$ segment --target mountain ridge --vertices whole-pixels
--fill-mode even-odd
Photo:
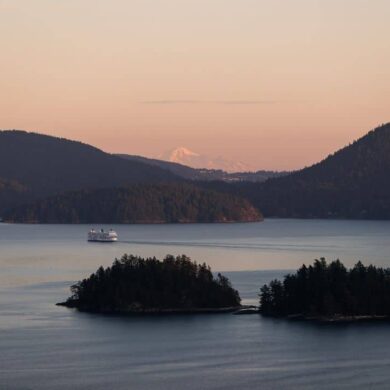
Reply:
[[[234,182],[239,181],[262,182],[272,177],[282,176],[288,174],[288,172],[269,171],[263,170],[252,172],[237,172],[229,173],[222,170],[212,169],[200,169],[194,168],[178,163],[135,155],[121,154],[115,154],[115,155],[125,159],[133,160],[156,166],[170,171],[174,174],[188,180],[197,181],[217,181]]]
[[[315,164],[284,176],[271,178],[262,183],[245,182],[245,174],[238,179],[225,172],[222,176],[218,176],[218,171],[198,170],[178,164],[134,156],[111,155],[91,146],[77,142],[33,133],[9,131],[0,133],[0,212],[15,206],[41,198],[67,191],[114,187],[143,183],[181,182],[188,180],[196,181],[197,186],[246,198],[267,217],[390,219],[390,123],[386,123]]]

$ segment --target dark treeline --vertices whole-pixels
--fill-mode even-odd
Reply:
[[[55,196],[13,209],[4,213],[3,220],[11,222],[40,223],[167,223],[190,222],[243,222],[258,221],[262,219],[261,213],[246,200],[231,194],[219,193],[213,190],[205,190],[190,184],[171,184],[136,185],[126,188],[115,188],[92,190],[83,190]]]
[[[64,305],[86,311],[105,312],[133,312],[173,310],[212,309],[240,306],[240,298],[238,292],[233,289],[228,279],[220,274],[214,277],[209,267],[205,264],[197,264],[184,255],[176,257],[167,255],[162,262],[154,258],[142,258],[134,256],[125,255],[119,260],[115,260],[112,266],[107,268],[100,267],[97,271],[88,278],[76,283],[71,289],[73,294]]]
[[[336,316],[390,316],[390,269],[378,268],[372,265],[366,267],[359,261],[352,269],[347,270],[339,260],[334,261],[328,264],[323,258],[308,267],[304,265],[294,274],[286,275],[283,281],[274,280],[260,289],[260,310],[264,315],[281,316],[298,315],[306,317],[321,316],[329,317]]]

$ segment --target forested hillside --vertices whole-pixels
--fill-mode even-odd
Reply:
[[[335,153],[319,163],[286,176],[269,180],[263,184],[243,183],[232,186],[218,184],[208,185],[217,189],[243,195],[262,211],[265,216],[312,218],[351,218],[390,219],[390,124],[388,123],[370,132],[365,136]]]
[[[0,131],[0,216],[7,208],[42,197],[71,190],[94,188],[111,187],[133,183],[144,183],[179,180],[180,179],[168,171],[136,161],[127,161],[121,158],[111,155],[91,146],[82,143],[49,136],[21,131]]]

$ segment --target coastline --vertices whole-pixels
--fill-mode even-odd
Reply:
[[[106,222],[102,221],[95,222],[87,221],[71,222],[51,221],[47,222],[36,220],[18,220],[6,219],[0,220],[0,223],[7,224],[15,224],[38,225],[48,225],[52,224],[61,225],[92,225],[90,224],[99,225],[99,224],[106,225],[110,224],[114,225],[169,225],[192,224],[228,224],[251,223],[255,223],[264,222],[264,217],[259,217],[258,219],[254,218],[253,219],[233,220],[224,220],[224,219],[212,221],[183,220],[175,221],[174,222],[165,220],[149,220],[127,221],[110,221]]]

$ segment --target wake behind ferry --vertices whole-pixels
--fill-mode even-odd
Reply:
[[[114,242],[118,241],[118,236],[116,232],[112,229],[111,229],[107,232],[102,229],[100,231],[94,230],[96,229],[91,229],[88,234],[88,241],[93,242]]]

